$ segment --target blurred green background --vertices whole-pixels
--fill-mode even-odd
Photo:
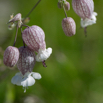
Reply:
[[[75,20],[76,24],[76,35],[71,37],[67,37],[64,33],[62,29],[61,22],[64,17],[65,17],[63,9],[58,9],[57,4],[58,0],[41,0],[40,4],[37,6],[30,16],[30,21],[27,25],[31,26],[33,25],[37,25],[41,27],[44,31],[46,36],[46,41],[47,47],[52,47],[53,51],[52,55],[50,57],[46,62],[47,66],[47,68],[43,68],[42,63],[36,63],[36,64],[33,70],[34,72],[38,72],[42,75],[42,79],[40,80],[36,80],[36,84],[28,88],[26,93],[24,93],[23,87],[11,84],[11,78],[19,71],[16,66],[14,68],[10,68],[6,67],[3,63],[3,54],[5,50],[8,46],[13,45],[16,29],[12,30],[13,31],[8,30],[8,25],[5,23],[7,23],[9,19],[11,14],[14,13],[14,15],[18,13],[21,13],[23,18],[27,14],[37,1],[38,0],[0,0],[0,103],[103,103],[103,25],[102,21],[103,15],[103,0],[94,0],[95,8],[95,10],[98,14],[97,19],[97,23],[87,28],[87,37],[84,36],[84,32],[82,28],[80,28],[80,20],[79,16],[77,16],[73,10],[72,5],[70,11],[67,12],[68,17],[72,17]],[[18,36],[16,44],[16,47],[20,47],[24,44],[22,42],[20,30],[19,31]],[[72,0],[68,0],[71,4]]]

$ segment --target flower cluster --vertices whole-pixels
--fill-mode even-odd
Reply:
[[[13,46],[6,47],[8,48],[5,50],[3,60],[5,65],[9,67],[13,67],[13,66],[17,65],[17,67],[20,72],[15,74],[16,75],[12,78],[11,82],[16,85],[21,86],[25,87],[24,88],[24,92],[26,92],[26,88],[29,86],[31,86],[35,83],[35,79],[41,79],[41,75],[39,73],[33,72],[33,69],[36,61],[38,62],[42,62],[43,66],[46,67],[45,60],[47,60],[51,54],[52,52],[52,48],[47,48],[46,50],[45,34],[43,30],[39,26],[35,25],[28,27],[30,26],[24,25],[24,24],[21,18],[21,14],[19,12],[18,14],[11,18],[8,23],[10,24],[8,25],[12,25],[11,26],[15,24],[17,28],[17,30],[18,32],[18,28],[21,28],[21,32],[24,45],[24,46],[20,47],[19,49],[15,47],[16,40],[17,34],[17,31],[16,33],[14,44]],[[26,30],[25,28],[22,32],[22,26],[26,26]],[[35,51],[36,53],[38,55],[35,55]],[[27,46],[25,46],[26,43]]]
[[[97,14],[98,13],[94,12],[94,4],[93,0],[72,0],[72,5],[73,9],[77,15],[81,18],[81,22],[80,23],[82,28],[84,28],[86,34],[86,27],[88,26],[96,23],[96,18]],[[76,28],[74,20],[70,17],[67,17],[67,16],[66,11],[70,9],[70,5],[69,2],[68,2],[65,0],[58,0],[58,8],[63,8],[66,16],[66,18],[63,19],[62,23],[62,27],[64,32],[67,36],[71,36],[75,34],[75,26]]]
[[[45,62],[50,56],[52,52],[52,48],[50,48],[50,47],[46,49],[45,34],[42,28],[36,25],[30,26],[25,25],[25,23],[29,22],[29,20],[28,16],[33,10],[40,1],[41,0],[39,0],[29,13],[27,15],[23,20],[20,13],[19,13],[13,17],[13,15],[10,16],[10,20],[8,21],[9,27],[10,31],[11,30],[15,27],[17,28],[14,42],[13,46],[10,46],[5,50],[3,60],[5,65],[11,67],[17,65],[17,67],[20,72],[15,74],[11,81],[13,84],[24,87],[24,92],[26,92],[26,88],[29,86],[31,86],[35,83],[35,79],[41,79],[41,75],[39,73],[33,72],[33,69],[36,61],[38,62],[42,62],[43,66],[46,67],[46,63]],[[97,14],[98,13],[94,12],[94,4],[93,0],[72,0],[72,6],[75,12],[81,19],[81,27],[83,27],[86,33],[86,27],[88,26],[96,23],[96,18]],[[66,12],[70,10],[70,4],[68,1],[64,0],[58,0],[58,8],[62,8],[64,9],[65,17],[62,21],[62,28],[66,36],[70,36],[68,37],[75,35],[76,31],[76,24],[73,18],[69,17],[68,17]],[[16,40],[19,28],[21,28],[21,31],[23,43],[24,45],[18,49],[18,48],[15,47]],[[22,32],[22,29],[23,25],[25,27],[26,27]],[[36,51],[36,55],[35,53]]]

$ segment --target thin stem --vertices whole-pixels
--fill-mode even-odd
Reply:
[[[26,27],[30,27],[27,25],[22,24],[22,26]]]
[[[24,49],[26,47],[24,42],[23,39],[24,38],[22,38]],[[21,27],[21,36],[22,34],[22,25]]]
[[[18,29],[19,28],[17,23],[17,26],[15,38],[13,46],[15,46],[16,41],[17,37]]]
[[[64,14],[65,12],[65,16],[67,19],[67,14],[63,3]]]
[[[30,11],[25,17],[23,21],[28,17],[35,8],[39,3],[41,0],[38,0],[38,1]]]

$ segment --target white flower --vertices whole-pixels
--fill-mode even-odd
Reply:
[[[86,19],[83,20],[81,17],[81,27],[85,28],[86,27],[88,26],[96,23],[96,19],[97,13],[95,12],[93,12],[91,18],[91,19],[86,18]]]
[[[36,56],[36,61],[41,62],[47,59],[48,57],[49,59],[49,55],[50,56],[52,52],[52,48],[49,48],[44,50],[40,49],[39,50],[39,51],[37,55]]]
[[[24,75],[23,76],[21,72],[17,73],[16,73],[14,77],[11,79],[11,83],[12,83],[19,86],[23,86],[24,88],[24,92],[26,92],[26,88],[29,86],[31,86],[35,84],[35,79],[41,79],[41,75],[39,73],[33,72],[29,73],[31,72],[24,73],[26,74]]]

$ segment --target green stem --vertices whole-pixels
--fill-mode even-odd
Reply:
[[[16,33],[14,42],[13,46],[15,46],[16,41],[17,37],[18,29],[19,28],[17,24],[17,26]]]
[[[21,27],[23,26],[26,27],[30,27],[27,25],[22,24]]]
[[[67,14],[63,3],[64,14],[65,12],[65,16],[67,19]]]
[[[22,39],[24,47],[25,49],[26,46],[23,40],[23,37]],[[22,35],[22,26],[21,28],[21,37]]]
[[[32,12],[39,3],[41,0],[38,0],[38,1],[30,11],[25,17],[23,20],[24,21]]]

